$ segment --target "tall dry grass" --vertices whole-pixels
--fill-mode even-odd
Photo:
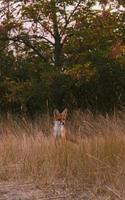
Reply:
[[[79,143],[78,144],[67,141],[59,141],[55,143],[51,136],[52,121],[46,116],[44,118],[38,119],[34,122],[31,122],[25,119],[19,120],[10,117],[6,120],[0,120],[0,180],[30,180],[46,182],[54,182],[60,180],[74,183],[75,184],[81,183],[85,185],[100,184],[111,184],[116,186],[121,189],[124,188],[125,178],[125,114],[121,113],[112,117],[99,115],[94,117],[91,113],[84,113],[76,112],[70,120],[68,120],[67,127],[71,130],[71,134],[76,134],[79,139]]]

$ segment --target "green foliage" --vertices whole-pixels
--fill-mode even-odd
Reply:
[[[65,0],[57,1],[53,0],[49,1],[16,1],[12,0],[11,3],[8,1],[0,0],[0,15],[1,19],[0,30],[0,112],[25,113],[34,114],[47,112],[49,108],[50,112],[55,108],[63,109],[66,106],[70,109],[90,109],[93,111],[112,112],[114,108],[120,109],[125,106],[125,30],[124,26],[125,22],[125,14],[120,6],[124,6],[123,1],[99,1],[99,8],[93,7],[98,2],[95,0],[83,1]]]
[[[51,103],[51,107],[55,108],[57,107],[62,110],[66,107],[71,108],[69,109],[73,109],[76,105],[75,98],[73,95],[74,80],[69,76],[67,75],[61,74],[59,75],[54,77],[54,78],[50,87],[50,97],[49,102]]]

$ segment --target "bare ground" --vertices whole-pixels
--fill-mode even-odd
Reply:
[[[25,183],[7,182],[1,182],[0,185],[0,200],[124,200],[125,198],[125,197],[113,188],[109,186],[95,186],[92,188],[87,187],[83,189],[81,186],[74,187],[70,186],[66,186],[66,185],[62,183],[62,184],[57,183],[47,184],[42,185],[34,183]]]

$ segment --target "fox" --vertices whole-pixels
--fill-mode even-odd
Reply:
[[[67,112],[68,112],[67,108],[66,108],[60,113],[56,108],[53,113],[54,115],[54,121],[53,134],[54,138],[61,138],[66,139],[66,133],[65,124],[67,116]]]
[[[69,130],[65,127],[65,124],[67,119],[68,109],[66,108],[61,112],[59,112],[58,109],[56,109],[53,111],[54,119],[53,134],[54,139],[59,139],[59,138],[64,140],[65,142],[66,140],[76,143],[78,142],[76,137],[69,132],[71,131],[67,131]]]

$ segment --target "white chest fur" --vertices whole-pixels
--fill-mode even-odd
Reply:
[[[65,128],[63,124],[59,121],[54,121],[53,133],[54,137],[65,137]]]

